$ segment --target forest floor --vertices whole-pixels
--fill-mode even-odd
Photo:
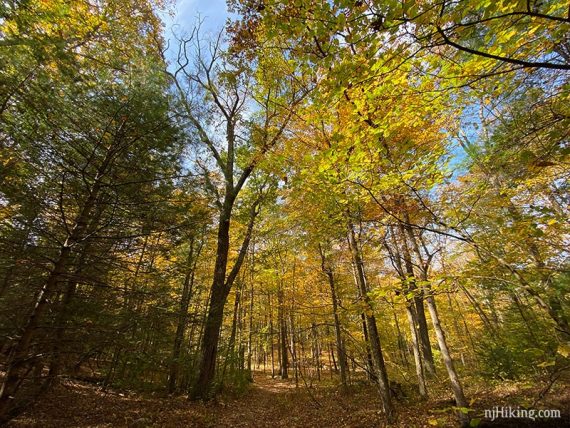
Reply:
[[[310,387],[300,380],[297,388],[294,380],[277,380],[266,374],[257,371],[253,385],[241,396],[225,396],[209,403],[191,402],[183,396],[143,395],[132,392],[113,390],[103,391],[99,386],[84,382],[65,380],[35,406],[8,425],[13,428],[34,427],[50,428],[81,427],[301,427],[384,427],[379,400],[373,388],[363,383],[352,386],[349,394],[341,394],[330,381],[317,383]],[[399,419],[396,427],[450,427],[457,426],[451,407],[451,396],[442,384],[441,389],[432,388],[431,400],[421,400],[413,396],[401,397],[396,403]],[[466,390],[478,417],[482,417],[483,409],[498,406],[530,406],[541,389],[540,385],[507,383],[497,386],[484,385]],[[562,409],[562,418],[542,422],[525,419],[496,420],[493,424],[483,418],[479,427],[570,427],[570,388],[566,385],[555,385],[544,399],[533,407],[541,409]]]

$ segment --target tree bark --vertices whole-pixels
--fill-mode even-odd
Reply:
[[[230,272],[226,277],[230,240],[229,232],[230,228],[231,213],[237,192],[230,184],[226,190],[226,194],[219,219],[216,258],[213,281],[211,286],[210,305],[207,316],[202,340],[200,366],[198,378],[190,393],[190,399],[209,399],[215,391],[212,391],[212,385],[214,380],[220,332],[223,320],[224,307],[231,288],[240,270],[247,252],[253,229],[255,219],[259,212],[258,207],[260,200],[256,200],[251,206],[249,222],[238,256]]]
[[[289,361],[288,363],[287,340],[287,325],[285,316],[284,311],[284,298],[283,294],[282,285],[281,285],[278,292],[278,318],[280,341],[279,339],[280,349],[280,375],[282,379],[288,379],[288,369]]]
[[[0,391],[0,424],[10,419],[20,410],[15,404],[14,398],[28,369],[33,362],[29,357],[30,346],[37,333],[40,322],[48,310],[52,305],[52,301],[61,281],[65,278],[72,256],[72,249],[81,241],[91,219],[101,187],[101,180],[103,173],[111,159],[110,152],[103,163],[87,198],[67,238],[61,247],[53,267],[43,287],[36,298],[36,303],[30,314],[19,338],[12,347],[6,366],[6,373]]]
[[[229,235],[231,214],[233,206],[233,198],[227,193],[220,214],[218,227],[216,257],[208,313],[205,323],[201,348],[201,357],[198,378],[190,394],[191,399],[210,398],[212,384],[214,377],[220,331],[223,319],[223,313],[229,290],[226,286],[226,273],[230,241]]]
[[[255,241],[252,246],[251,260],[250,275],[250,293],[249,318],[248,341],[248,347],[247,366],[248,374],[250,381],[253,381],[252,360],[253,349],[252,348],[253,326],[253,319],[254,297],[254,288],[255,266]],[[265,369],[265,362],[264,364],[264,371]]]
[[[415,310],[415,306],[409,302],[406,305],[406,311],[410,327],[412,342],[412,346],[417,377],[418,379],[418,387],[420,396],[425,397],[427,396],[427,391],[424,370],[424,365],[422,361],[418,337],[418,332],[416,328],[417,323]]]
[[[402,363],[404,366],[408,366],[409,363],[407,357],[407,350],[406,341],[404,336],[401,331],[400,324],[397,313],[395,307],[394,303],[392,300],[391,305],[393,313],[394,322],[397,334],[397,339],[398,347]]]
[[[195,271],[198,257],[202,247],[202,243],[198,243],[198,247],[195,252],[195,243],[196,239],[193,235],[190,240],[190,244],[189,253],[187,259],[187,263],[188,269],[185,276],[183,284],[179,310],[177,326],[171,359],[168,382],[168,392],[172,394],[175,390],[180,366],[180,355],[188,320],[188,310],[193,291],[193,287],[195,275]]]
[[[365,311],[364,315],[369,338],[373,362],[375,371],[378,381],[379,390],[382,402],[384,413],[389,424],[396,422],[396,414],[392,404],[388,378],[379,336],[371,302],[368,293],[363,263],[362,258],[355,234],[354,227],[350,221],[348,223],[348,240],[356,273],[356,279],[363,301],[365,307]]]
[[[331,294],[333,309],[336,345],[337,356],[340,368],[341,386],[345,392],[347,388],[347,363],[344,345],[342,337],[342,332],[339,314],[338,311],[338,302],[334,273],[331,266],[327,266],[326,263],[325,255],[321,247],[319,246],[321,257],[321,268],[327,277]]]
[[[275,372],[274,343],[274,339],[273,316],[273,309],[271,303],[271,296],[272,295],[268,294],[269,317],[269,338],[270,342],[271,362],[271,375],[272,379],[275,378]]]
[[[426,354],[421,351],[420,338],[416,304],[415,299],[418,291],[415,282],[411,260],[402,240],[398,241],[396,238],[394,228],[390,228],[392,240],[392,248],[385,241],[385,246],[389,253],[395,268],[402,282],[402,292],[404,296],[406,307],[406,312],[410,329],[412,342],[412,348],[418,383],[418,388],[421,396],[427,396],[427,392],[424,367],[424,359]],[[400,245],[406,255],[403,258],[400,251]],[[400,237],[405,239],[405,235]],[[403,259],[404,265],[401,264]],[[413,293],[412,297],[408,296]],[[423,302],[421,306],[423,309]]]
[[[427,268],[424,264],[415,236],[411,227],[399,224],[401,235],[403,257],[405,268],[408,278],[410,290],[413,294],[413,304],[415,307],[415,318],[417,321],[417,329],[426,371],[432,376],[436,375],[435,366],[429,335],[424,305],[424,295],[422,287],[416,287],[416,276],[414,272],[413,267],[411,252],[407,243],[406,234],[408,235],[422,272]],[[409,216],[405,212],[405,219],[409,224]]]
[[[227,350],[222,372],[222,379],[224,378],[227,369],[228,363],[231,365],[229,369],[233,370],[235,369],[236,357],[236,352],[235,345],[241,308],[241,298],[243,286],[243,282],[238,279],[238,285],[235,293],[235,297],[233,314],[231,331]],[[239,347],[238,350],[239,353]]]
[[[428,293],[426,301],[439,346],[450,381],[457,407],[467,408],[469,406],[464,394],[463,389],[448,348],[444,331],[441,325],[436,305],[434,296]],[[459,412],[459,416],[463,425],[468,425],[469,421],[468,415],[462,412]]]

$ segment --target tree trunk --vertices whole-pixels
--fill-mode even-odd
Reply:
[[[413,303],[415,307],[415,318],[417,321],[417,330],[418,334],[426,371],[433,376],[435,375],[435,367],[425,312],[424,303],[424,294],[422,289],[416,286],[416,276],[414,272],[412,258],[406,237],[406,232],[411,243],[422,273],[424,273],[423,259],[413,231],[410,227],[399,224],[401,236],[402,252],[407,278],[409,290],[413,293]],[[405,212],[405,218],[409,223],[409,216]]]
[[[201,357],[198,378],[190,394],[191,399],[205,399],[210,398],[212,393],[211,388],[214,377],[220,332],[223,319],[224,306],[230,290],[226,285],[226,273],[230,241],[229,235],[231,214],[233,201],[227,194],[220,215],[218,228],[216,258],[208,314],[206,319],[201,348]]]
[[[424,371],[424,364],[423,366],[421,355],[418,337],[418,332],[416,328],[416,319],[415,306],[411,302],[407,302],[406,306],[406,310],[410,327],[411,336],[412,340],[412,344],[414,359],[418,381],[419,394],[423,397],[427,396],[427,392]]]
[[[214,276],[210,293],[210,304],[202,341],[202,352],[197,382],[190,392],[190,399],[210,398],[213,392],[212,385],[216,371],[216,358],[218,354],[218,345],[220,337],[220,331],[224,317],[224,307],[230,291],[247,253],[256,218],[259,213],[258,208],[260,201],[260,197],[251,205],[249,221],[237,258],[229,274],[226,276],[230,246],[230,222],[233,205],[240,188],[233,188],[232,183],[226,183],[226,193],[220,214],[220,218],[218,226],[218,238],[216,252],[216,263],[214,267]]]
[[[229,362],[230,364],[230,369],[233,371],[236,365],[236,353],[235,346],[236,338],[238,327],[240,310],[241,306],[241,296],[244,282],[240,281],[237,290],[236,288],[233,314],[231,331],[227,349],[226,356],[223,367],[222,374],[221,378],[224,379],[227,368]]]
[[[444,331],[441,325],[434,297],[430,294],[428,294],[426,301],[439,346],[450,381],[457,407],[468,408],[468,403],[465,397],[462,386],[449,351]],[[458,412],[462,423],[466,426],[469,422],[469,416],[462,412]]]
[[[227,188],[226,193],[219,220],[215,268],[213,280],[211,288],[210,303],[202,340],[201,355],[198,378],[190,393],[190,399],[204,399],[211,398],[213,391],[211,390],[215,374],[216,362],[221,327],[223,320],[224,307],[231,288],[240,270],[247,252],[258,210],[259,199],[252,204],[248,226],[236,260],[230,272],[226,277],[230,239],[229,235],[231,214],[237,191]]]
[[[477,300],[467,289],[467,288],[460,284],[460,287],[471,303],[482,321],[484,326],[488,328],[490,332],[494,334],[498,334],[496,327],[491,321],[487,315],[481,307]]]
[[[47,389],[59,375],[63,364],[61,351],[63,346],[69,322],[73,314],[70,306],[75,296],[79,279],[85,267],[87,257],[91,249],[92,241],[87,241],[79,245],[78,257],[70,263],[76,266],[73,273],[66,283],[66,286],[61,301],[56,309],[57,315],[54,322],[55,334],[51,340],[53,345],[51,359],[49,364],[48,379],[42,388]],[[103,209],[97,209],[85,229],[85,233],[89,235],[95,232],[100,223],[101,217],[103,213]]]
[[[203,244],[197,244],[199,245],[196,251],[196,255],[194,255],[195,236],[191,236],[189,252],[187,259],[187,263],[188,269],[185,276],[183,284],[179,310],[177,327],[173,347],[168,382],[168,392],[172,394],[175,390],[180,366],[180,357],[182,345],[187,325],[189,304],[192,297],[196,265],[198,257]]]
[[[318,334],[316,325],[313,321],[311,324],[311,334],[312,344],[311,348],[313,365],[314,365],[316,370],[317,376],[317,380],[319,381],[321,380],[320,365],[320,347]]]
[[[373,360],[372,355],[365,313],[363,311],[360,315],[363,335],[365,345],[366,357],[366,364],[367,374],[368,380],[375,383],[377,382],[377,378]],[[357,277],[356,269],[353,262],[353,273],[355,284],[356,285],[359,299],[363,299],[359,284]],[[335,369],[338,373],[338,371],[335,364]]]
[[[348,239],[353,261],[355,267],[357,283],[365,306],[365,320],[368,333],[375,372],[378,380],[378,384],[384,412],[389,424],[394,423],[396,419],[395,411],[392,404],[388,378],[376,322],[367,288],[366,279],[361,253],[357,243],[353,225],[349,221],[348,226]]]
[[[366,320],[366,317],[364,313],[361,313],[361,323],[363,332],[363,336],[365,344],[367,371],[368,379],[373,382],[377,382],[377,378],[372,357],[370,342]],[[360,294],[359,292],[359,297],[362,298]],[[336,371],[336,365],[335,368]]]
[[[250,381],[253,381],[252,362],[252,355],[253,351],[252,347],[253,327],[253,320],[254,298],[254,288],[255,266],[255,242],[252,246],[251,264],[250,271],[250,296],[249,315],[248,346],[247,366],[248,374]],[[264,371],[265,369],[265,361],[264,363]]]
[[[279,341],[280,345],[280,375],[282,379],[288,379],[288,367],[287,336],[287,325],[285,316],[284,311],[284,300],[282,286],[281,284],[278,294],[278,319],[280,339]]]
[[[424,295],[422,290],[418,290],[418,294],[414,298],[414,303],[418,326],[418,333],[426,370],[430,375],[435,376],[436,373],[434,360],[429,334],[424,304]]]
[[[412,349],[418,382],[418,388],[421,396],[427,396],[424,366],[426,351],[421,349],[421,336],[419,333],[418,313],[416,308],[421,307],[423,310],[423,300],[420,306],[416,305],[416,299],[418,292],[416,285],[411,258],[401,227],[399,229],[401,236],[399,241],[396,237],[394,228],[390,228],[392,243],[392,248],[385,241],[385,245],[392,259],[394,265],[402,282],[402,290],[406,305],[406,311],[410,329],[412,342]],[[413,293],[413,297],[408,296]],[[402,259],[404,263],[402,266]],[[431,352],[431,345],[429,349]],[[427,331],[427,325],[425,330]]]
[[[272,379],[275,378],[275,372],[274,343],[274,339],[273,316],[273,309],[271,303],[271,296],[272,295],[268,294],[269,316],[269,338],[270,342],[271,362],[271,375]]]
[[[299,361],[297,349],[297,337],[295,329],[294,316],[292,311],[289,316],[290,330],[290,344],[289,348],[292,359],[294,371],[295,385],[298,389],[299,381],[299,372],[300,368],[299,365]]]
[[[29,357],[30,346],[37,333],[41,319],[52,305],[52,301],[60,283],[65,277],[72,254],[72,248],[80,242],[86,229],[92,217],[92,212],[95,206],[101,186],[100,182],[102,173],[99,173],[89,195],[82,208],[66,240],[59,250],[59,254],[47,279],[44,286],[37,296],[35,305],[29,316],[26,324],[22,330],[21,336],[12,347],[9,358],[6,364],[6,371],[0,391],[0,424],[10,419],[20,410],[15,403],[14,399],[26,373],[33,362]],[[108,165],[105,161],[101,169]]]
[[[190,394],[192,399],[210,399],[213,393],[212,384],[214,379],[216,362],[220,332],[223,319],[224,308],[228,293],[222,283],[222,286],[216,286],[212,288],[212,292],[210,300],[210,305],[206,321],[203,335],[201,348],[202,354],[200,363],[198,379]]]
[[[393,300],[392,300],[391,304],[393,311],[393,316],[396,330],[397,334],[397,339],[398,347],[403,366],[408,366],[409,363],[407,357],[407,349],[404,336],[401,331],[400,324]]]
[[[333,309],[336,345],[337,356],[340,368],[341,386],[345,392],[347,388],[347,363],[343,340],[342,339],[342,332],[339,314],[338,311],[338,300],[336,292],[336,288],[334,274],[331,266],[326,266],[325,256],[323,250],[319,247],[321,255],[321,268],[327,277],[331,294]]]
[[[89,251],[90,245],[85,245],[79,256],[77,266],[71,278],[67,282],[65,290],[58,309],[58,313],[54,325],[56,331],[52,340],[53,344],[51,359],[49,366],[48,379],[44,388],[48,388],[50,385],[59,375],[63,364],[61,356],[61,351],[69,321],[72,315],[70,309],[70,305],[74,298],[77,289],[78,277],[80,276],[85,264],[85,260]]]

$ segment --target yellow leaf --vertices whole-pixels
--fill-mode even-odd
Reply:
[[[567,358],[570,356],[570,343],[567,343],[559,345],[558,350],[557,352],[564,357]]]

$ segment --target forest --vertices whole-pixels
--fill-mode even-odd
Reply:
[[[213,30],[202,15],[184,25],[167,25],[176,5],[175,0],[2,0],[0,12],[0,425],[15,427],[570,427],[570,3],[558,0],[227,0],[228,20]],[[193,8],[200,2],[179,2],[179,7]]]

